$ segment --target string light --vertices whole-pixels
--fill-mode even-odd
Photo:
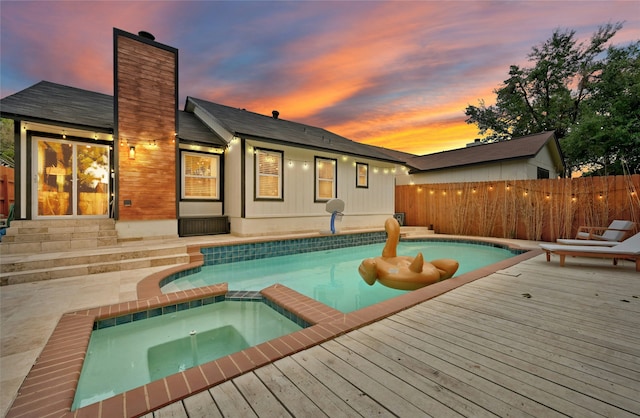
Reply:
[[[283,158],[283,160],[289,167],[293,168],[299,164],[305,169],[309,168],[309,160],[300,160],[293,158]],[[395,168],[369,166],[370,171],[373,171],[373,173],[383,173],[387,175],[397,172]],[[252,153],[256,155],[258,151],[251,146],[247,146],[247,152]],[[320,168],[323,166],[323,161],[317,161],[317,167]],[[356,161],[353,161],[349,164],[356,168]],[[337,161],[335,160],[331,160],[331,165],[336,165]],[[228,146],[227,150],[230,150],[232,148]]]

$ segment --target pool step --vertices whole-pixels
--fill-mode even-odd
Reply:
[[[26,256],[3,256],[0,265],[0,285],[6,285],[87,275],[109,272],[123,271],[160,266],[188,263],[190,259],[186,245],[160,246],[155,247],[148,243],[144,245],[117,247],[93,250],[53,253],[48,253]]]
[[[402,226],[401,229],[401,236],[404,238],[415,238],[422,237],[435,234],[435,230],[431,230],[427,227],[413,226]]]

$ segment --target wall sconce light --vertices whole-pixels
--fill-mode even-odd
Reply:
[[[129,159],[135,160],[135,146],[130,146],[129,149]]]

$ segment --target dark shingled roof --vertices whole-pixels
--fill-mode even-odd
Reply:
[[[469,146],[465,148],[455,149],[417,157],[407,160],[407,164],[413,168],[410,172],[420,172],[473,165],[501,161],[531,158],[535,156],[549,141],[557,141],[553,131],[546,131],[541,133],[517,138],[507,141]]]
[[[0,110],[2,117],[76,127],[86,129],[112,132],[114,127],[114,119],[113,96],[67,86],[46,81],[42,81],[30,87],[0,100]],[[226,146],[226,142],[210,130],[191,113],[178,111],[179,138],[183,140],[209,144],[216,146]]]
[[[230,107],[191,97],[187,97],[186,111],[192,111],[194,107],[198,107],[215,119],[228,131],[237,136],[245,137],[320,150],[328,150],[341,153],[397,163],[404,162],[404,160],[381,151],[379,147],[371,146],[353,141],[321,128],[254,113],[246,110]]]
[[[210,144],[215,146],[226,147],[227,143],[215,133],[213,132],[192,113],[182,111],[178,111],[179,125],[179,131],[178,136],[180,140],[187,141],[192,141]]]
[[[47,123],[58,124],[108,131],[113,130],[114,117],[113,104],[113,96],[103,94],[62,85],[46,81],[41,81],[35,85],[2,99],[0,103],[0,111],[3,117],[8,118],[23,119]]]

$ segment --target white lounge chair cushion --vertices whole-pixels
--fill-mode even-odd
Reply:
[[[577,239],[583,239],[588,240],[595,237],[595,238],[614,242],[620,242],[627,232],[633,227],[634,223],[630,221],[618,220],[614,220],[601,235],[595,234],[591,234],[588,232],[578,232],[576,236]]]
[[[619,242],[614,241],[598,240],[576,239],[557,239],[556,242],[563,245],[586,246],[602,246],[611,247],[619,244]]]
[[[553,252],[557,251],[568,252],[603,254],[637,255],[640,255],[640,233],[638,233],[624,241],[613,246],[579,245],[546,244],[545,243],[539,244],[542,249]]]

